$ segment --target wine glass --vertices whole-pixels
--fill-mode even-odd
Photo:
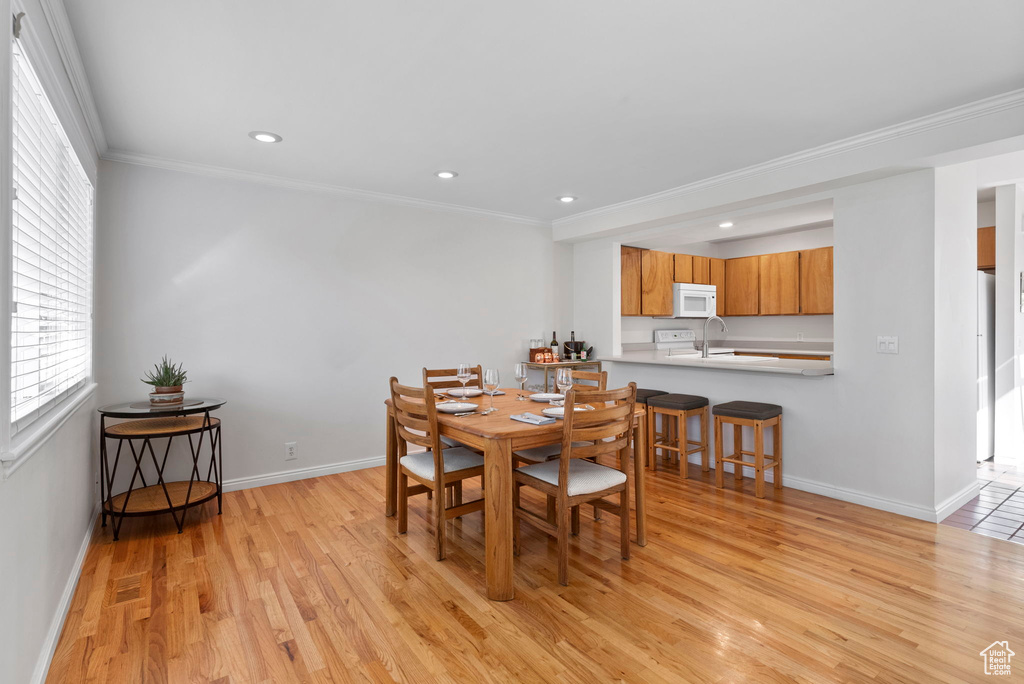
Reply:
[[[566,367],[557,368],[556,377],[556,384],[560,392],[564,395],[573,387],[573,379],[571,369]]]
[[[525,401],[526,399],[523,394],[525,382],[527,379],[527,367],[525,363],[516,363],[514,371],[514,380],[520,384],[521,391],[517,399],[520,401]]]
[[[472,376],[469,364],[459,364],[457,370],[456,377],[463,385],[461,396],[462,399],[465,399],[467,395],[466,389],[466,385]]]
[[[485,388],[488,390],[490,398],[490,406],[484,413],[489,414],[498,410],[493,407],[493,401],[494,393],[497,389],[499,385],[499,373],[497,369],[488,368],[484,372],[483,383]]]

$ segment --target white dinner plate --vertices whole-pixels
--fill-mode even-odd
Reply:
[[[564,399],[564,395],[555,393],[538,393],[530,395],[530,399],[537,402],[545,403],[554,400],[560,401]]]
[[[552,407],[541,410],[541,413],[547,416],[560,419],[564,417],[564,407]],[[577,406],[573,409],[578,412],[589,410],[583,406]]]
[[[448,402],[437,403],[435,408],[439,411],[450,414],[474,411],[478,408],[477,404],[469,402],[447,401]]]
[[[469,398],[479,396],[483,394],[482,389],[472,388],[456,388],[445,390],[446,394],[453,397],[460,398]]]

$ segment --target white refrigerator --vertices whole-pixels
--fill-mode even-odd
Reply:
[[[994,453],[995,405],[995,351],[994,347],[995,317],[995,275],[978,271],[977,275],[978,319],[977,341],[978,379],[977,443],[977,460],[981,462],[992,457]]]

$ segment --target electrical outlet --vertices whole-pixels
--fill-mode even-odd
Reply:
[[[899,354],[899,340],[898,336],[877,336],[876,351],[883,354]]]
[[[804,341],[804,335],[801,331],[796,334],[796,340],[801,342]]]
[[[297,455],[297,442],[285,442],[286,453],[285,451],[285,460],[287,461],[296,460],[298,456]]]

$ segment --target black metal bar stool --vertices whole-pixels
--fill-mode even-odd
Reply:
[[[757,498],[764,498],[764,475],[766,470],[775,469],[773,480],[775,489],[782,489],[782,407],[774,404],[742,401],[734,401],[713,406],[716,458],[716,487],[724,487],[724,463],[733,463],[735,481],[743,479],[742,467],[753,467],[755,471],[755,492]],[[730,456],[723,456],[722,423],[732,424],[734,428],[734,453]],[[742,429],[745,425],[754,429],[754,451],[743,451]],[[764,428],[773,428],[773,448],[771,458],[766,460],[764,449]],[[743,455],[753,456],[754,462],[744,460]]]
[[[700,452],[702,460],[702,472],[706,472],[710,469],[709,460],[709,436],[708,413],[709,400],[705,397],[685,394],[666,394],[648,398],[648,444],[649,460],[653,464],[657,456],[657,449],[679,460],[680,477],[688,478],[687,467],[689,454]],[[687,420],[692,416],[698,416],[700,424],[700,440],[688,439]],[[663,430],[659,432],[654,428],[657,415],[662,415]]]
[[[636,404],[646,405],[649,398],[669,394],[665,391],[648,389],[637,389],[636,396]],[[642,429],[645,435],[651,434],[649,428],[650,422],[650,413],[649,411],[644,414]],[[645,458],[645,464],[648,469],[653,468],[653,462],[651,459],[651,451],[648,447],[647,453],[642,456]],[[639,457],[638,454],[633,457]]]

